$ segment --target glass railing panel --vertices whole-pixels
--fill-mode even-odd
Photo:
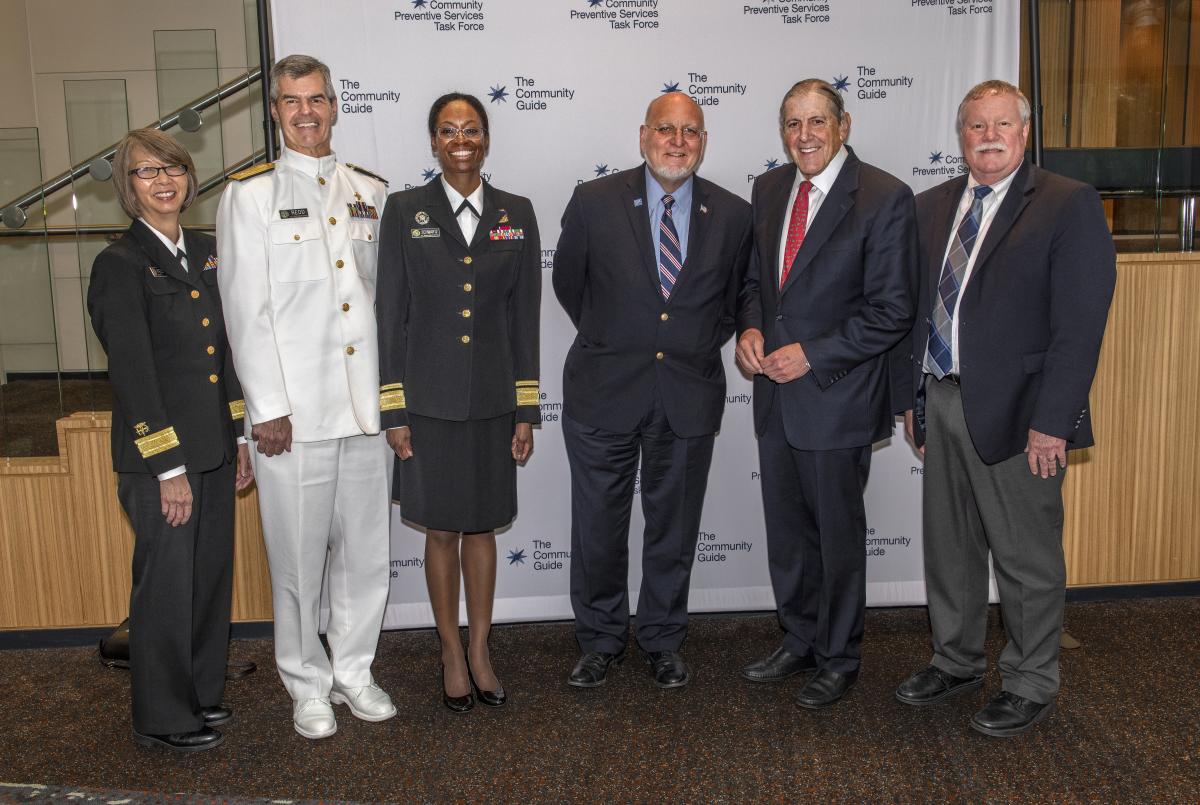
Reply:
[[[45,220],[39,207],[33,206],[23,230],[31,234],[0,238],[0,457],[22,457],[57,454],[54,422],[61,412],[61,388],[58,381],[58,359],[53,295]],[[35,128],[0,129],[0,197],[6,201],[42,184],[39,132]]]
[[[188,30],[154,30],[154,42],[159,114],[161,119],[221,84],[218,67],[216,30],[211,29]],[[216,103],[202,112],[202,124],[198,130],[189,131],[180,125],[169,131],[191,154],[201,181],[221,173],[226,164],[222,122],[222,106]],[[218,197],[212,193],[194,203],[184,215],[184,225],[212,224],[215,220]]]

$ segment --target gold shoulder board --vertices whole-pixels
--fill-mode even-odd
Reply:
[[[242,181],[251,177],[268,172],[274,169],[276,163],[261,163],[229,175],[231,180]]]

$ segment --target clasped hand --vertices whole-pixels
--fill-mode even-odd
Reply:
[[[763,374],[776,383],[786,383],[799,378],[808,373],[810,367],[802,347],[799,343],[788,344],[775,350],[768,355],[764,353],[764,338],[762,332],[755,328],[745,330],[739,339],[735,351],[735,358],[739,367],[748,374]]]

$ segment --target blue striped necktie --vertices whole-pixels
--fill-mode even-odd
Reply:
[[[658,270],[661,290],[664,300],[669,300],[682,268],[683,258],[678,234],[673,221],[672,208],[675,200],[672,195],[668,194],[663,197],[664,210],[659,223],[659,241]]]
[[[939,379],[950,373],[953,365],[953,316],[962,283],[979,230],[982,214],[983,200],[992,190],[990,186],[980,185],[974,188],[974,198],[967,214],[961,222],[940,274],[937,299],[933,307],[927,351],[926,367]]]

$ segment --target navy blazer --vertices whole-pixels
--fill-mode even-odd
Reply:
[[[236,436],[242,432],[244,403],[228,345],[217,283],[216,241],[210,235],[184,229],[184,241],[189,267],[187,271],[151,229],[137,219],[123,236],[98,254],[92,269],[87,302],[93,328],[108,356],[109,376],[113,389],[112,454],[114,471],[159,474],[185,464],[189,473],[209,471],[236,457]]]
[[[483,206],[471,244],[466,243],[439,177],[423,186],[389,195],[382,217],[376,301],[379,330],[381,425],[385,429],[408,425],[408,413],[454,421],[491,418],[515,411],[517,422],[540,423],[539,352],[541,272],[539,228],[529,199],[498,190],[484,182]]]
[[[1098,193],[1090,186],[1023,162],[985,235],[959,306],[959,354],[963,408],[971,440],[984,463],[996,463],[1024,452],[1030,429],[1068,440],[1068,448],[1082,448],[1094,443],[1088,401],[1116,278],[1115,251]],[[922,367],[929,334],[929,323],[944,255],[968,177],[962,175],[917,196],[920,250],[918,317],[908,341],[901,381],[906,383],[909,405],[917,410],[914,436],[919,446],[924,444]]]
[[[565,211],[554,261],[553,284],[557,297],[578,331],[564,364],[564,412],[580,423],[612,432],[631,433],[651,409],[656,389],[672,432],[685,439],[717,432],[725,406],[725,375],[719,348],[733,333],[737,291],[748,260],[750,240],[750,209],[745,200],[695,175],[689,222],[688,254],[669,301],[662,298],[657,265],[657,239],[651,235],[644,165],[578,185]]]
[[[763,434],[772,404],[781,404],[788,444],[799,450],[828,450],[864,446],[889,436],[894,422],[888,354],[911,329],[916,304],[912,278],[917,252],[913,194],[905,183],[857,158],[850,148],[847,160],[811,223],[782,290],[779,286],[779,248],[785,214],[797,169],[792,163],[759,175],[753,188],[754,248],[739,305],[738,332],[757,327],[764,334],[766,354],[789,344],[800,342],[812,371],[789,383],[777,384],[764,375],[754,376],[754,408],[757,433]]]

